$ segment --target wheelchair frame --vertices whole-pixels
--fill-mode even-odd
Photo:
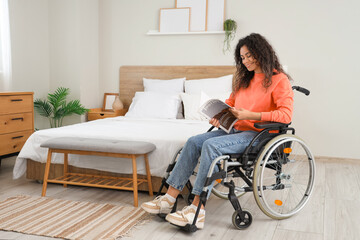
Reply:
[[[244,192],[253,192],[257,203],[260,209],[268,216],[275,219],[282,219],[290,217],[300,211],[308,201],[313,189],[315,174],[315,160],[309,149],[302,140],[295,135],[295,129],[288,124],[273,122],[254,123],[255,127],[262,130],[254,137],[243,153],[237,154],[221,155],[212,161],[203,190],[200,195],[200,201],[192,224],[188,224],[181,228],[188,232],[193,232],[197,231],[196,222],[202,203],[205,207],[209,190],[209,186],[216,180],[221,179],[223,183],[229,190],[227,197],[235,210],[232,219],[233,225],[238,229],[244,229],[250,226],[252,222],[252,216],[250,212],[242,209],[239,200],[235,193],[235,185],[233,181],[227,181],[228,173],[235,171],[231,177],[239,177],[248,185],[240,189]],[[291,174],[282,174],[282,166],[293,161],[288,159],[289,153],[281,153],[282,156],[272,157],[274,152],[279,149],[281,144],[285,144],[282,150],[291,149],[292,142],[298,142],[301,147],[305,150],[309,164],[309,176],[307,188],[302,199],[293,211],[285,214],[273,212],[266,202],[264,192],[266,190],[281,190],[292,187],[282,183],[282,181],[292,178]],[[276,183],[270,186],[263,186],[262,182],[263,178],[262,175],[267,168],[276,171]],[[166,181],[175,165],[177,157],[181,153],[181,148],[175,155],[172,162],[168,167],[159,190],[157,196],[161,193],[163,187],[169,187]],[[191,194],[192,186],[189,179],[186,186],[190,193],[185,199],[190,204],[194,196]],[[309,96],[310,92],[307,89],[297,86],[293,86],[292,88]],[[177,199],[171,212],[175,212],[177,207]],[[219,171],[214,173],[215,167],[218,167]],[[166,214],[159,214],[160,217],[164,218]],[[274,130],[278,133],[269,133]],[[211,127],[208,131],[210,131],[215,127]],[[257,145],[253,144],[258,141]],[[284,156],[284,160],[280,158]]]

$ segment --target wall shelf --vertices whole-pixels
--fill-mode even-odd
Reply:
[[[223,34],[226,32],[224,31],[211,31],[193,32],[160,32],[156,30],[150,30],[145,34],[150,35],[202,35],[219,34]]]

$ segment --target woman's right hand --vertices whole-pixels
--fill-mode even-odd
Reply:
[[[209,120],[209,123],[214,126],[218,128],[219,128],[220,124],[218,119],[214,118],[213,118]]]

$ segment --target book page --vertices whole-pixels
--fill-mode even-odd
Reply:
[[[204,103],[202,107],[200,107],[200,112],[210,119],[224,110],[230,108],[230,106],[220,100],[216,99],[211,99]]]
[[[199,112],[209,120],[213,118],[215,118],[219,120],[221,130],[222,129],[228,133],[230,132],[233,126],[238,119],[229,111],[230,106],[220,100],[216,99],[211,99],[206,102],[200,107]]]

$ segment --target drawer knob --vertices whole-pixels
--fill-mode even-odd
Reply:
[[[13,102],[23,101],[23,99],[11,99],[12,103]]]
[[[13,121],[18,120],[24,121],[23,120],[25,119],[22,117],[18,118],[13,118],[10,120],[15,120]]]
[[[12,139],[16,139],[24,137],[25,136],[15,136],[17,137],[12,137]]]
[[[100,113],[100,116],[104,116],[104,114],[102,113]]]

